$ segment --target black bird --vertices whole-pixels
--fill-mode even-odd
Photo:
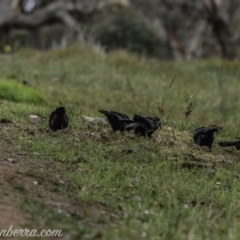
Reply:
[[[126,126],[126,130],[133,130],[136,135],[140,136],[147,137],[151,138],[152,135],[157,129],[158,128],[160,119],[157,117],[145,117],[138,115],[135,114],[134,119],[133,117],[134,122]]]
[[[201,147],[202,146],[207,146],[211,152],[212,145],[214,140],[214,132],[218,131],[218,129],[217,128],[205,127],[201,127],[196,129],[195,128],[193,135],[193,139],[195,143]]]
[[[63,129],[67,128],[68,124],[68,118],[65,112],[65,108],[63,107],[59,107],[51,113],[49,120],[49,125],[50,129],[54,131]]]
[[[240,138],[236,138],[239,139],[238,141],[231,141],[221,142],[217,143],[220,145],[218,146],[224,147],[228,147],[233,146],[237,149],[240,150],[240,142]]]
[[[133,122],[133,120],[129,120],[131,119],[125,114],[113,111],[99,110],[100,113],[104,114],[107,118],[108,121],[112,128],[113,132],[118,131],[123,132],[128,124]]]

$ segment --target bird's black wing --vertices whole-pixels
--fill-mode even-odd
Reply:
[[[143,124],[136,122],[132,122],[134,123],[131,123],[125,127],[126,132],[127,131],[134,130],[142,125]]]
[[[134,120],[128,119],[119,119],[119,122],[122,123],[131,124],[129,123],[134,123]]]
[[[63,123],[62,124],[63,128],[67,128],[69,123],[69,120],[67,115],[65,114],[64,113]]]
[[[207,134],[211,132],[215,132],[219,130],[215,128],[205,127],[200,127],[196,129],[195,128],[193,135],[193,139],[199,138],[197,137],[202,134]]]
[[[50,115],[49,119],[49,123],[51,123],[53,119],[53,118],[56,113],[54,110]]]
[[[144,117],[140,115],[135,114],[133,119],[135,122],[139,122],[144,124],[150,127],[152,127],[153,123],[153,121],[148,118]]]
[[[104,110],[102,110],[98,111],[106,116],[108,121],[111,126],[113,131],[122,131],[120,132],[124,131],[125,125],[123,127],[123,123],[120,122],[120,120],[122,117],[115,113],[106,111]]]
[[[155,122],[156,122],[160,121],[160,118],[158,117],[148,117],[150,116],[146,117],[146,118]]]
[[[158,126],[158,122],[159,118],[155,117],[145,117],[136,114],[133,119],[134,119],[134,121],[141,124],[136,130],[135,133],[142,136],[149,136],[147,137],[151,138],[151,135],[157,130]]]
[[[111,111],[110,113],[116,116],[120,119],[130,119],[128,116],[128,115],[114,111]]]
[[[49,128],[54,131],[55,130],[56,130],[55,122],[57,117],[56,112],[57,111],[53,111],[50,116],[49,119]]]

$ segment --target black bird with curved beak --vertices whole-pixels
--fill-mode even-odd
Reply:
[[[219,146],[224,147],[229,147],[233,146],[238,150],[240,150],[240,138],[236,138],[239,140],[237,141],[230,141],[222,142],[218,142]]]
[[[160,120],[158,117],[144,117],[140,115],[135,114],[133,119],[134,121],[134,122],[127,125],[125,129],[128,130],[133,130],[136,135],[140,136],[147,137],[151,138],[152,135],[158,128]]]
[[[64,129],[68,127],[68,118],[65,112],[65,108],[63,107],[59,107],[51,113],[49,120],[49,126],[52,131],[54,131]]]
[[[114,133],[116,132],[114,131],[120,131],[122,134],[125,129],[128,124],[133,122],[133,120],[129,120],[131,119],[125,114],[113,111],[99,110],[100,113],[104,114],[107,118],[108,121],[111,126]]]
[[[193,139],[195,143],[201,147],[203,146],[207,146],[209,149],[209,151],[211,151],[212,145],[214,141],[214,132],[217,132],[218,130],[217,128],[207,127],[202,127],[195,129],[193,135]]]

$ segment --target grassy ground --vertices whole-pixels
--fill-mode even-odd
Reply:
[[[1,191],[0,210],[3,217],[0,221],[0,226],[6,228],[12,224],[16,227],[63,229],[64,234],[63,239],[187,239],[240,239],[239,176],[239,154],[234,148],[222,149],[217,146],[217,141],[240,136],[240,113],[239,88],[240,63],[236,62],[224,62],[217,59],[179,63],[173,62],[162,62],[141,58],[122,52],[106,55],[99,48],[74,46],[66,50],[39,52],[31,50],[23,50],[16,54],[0,56],[0,68],[1,78],[13,83],[21,83],[25,80],[46,99],[47,104],[34,104],[1,100],[0,111],[0,118],[11,119],[12,123],[0,123],[0,173],[2,177],[0,181]],[[145,115],[159,115],[158,106],[165,112],[161,129],[155,132],[151,140],[136,137],[132,134],[113,134],[109,127],[88,124],[80,120],[80,115],[101,117],[98,109],[115,110],[127,113],[132,117],[134,113]],[[194,128],[216,124],[223,126],[223,130],[216,134],[215,142],[212,153],[205,148],[200,150],[192,141],[192,133]],[[48,129],[48,118],[52,110],[59,105],[60,100],[66,108],[70,123],[69,128],[63,131],[51,133]],[[42,116],[42,122],[35,124],[29,122],[29,114],[36,114]],[[187,119],[184,113],[190,101],[196,105],[192,113]],[[130,153],[124,150],[138,149]],[[173,77],[176,77],[170,88]]]

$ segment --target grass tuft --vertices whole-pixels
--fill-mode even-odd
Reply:
[[[36,90],[30,87],[21,85],[21,84],[7,80],[0,80],[0,99],[5,100],[21,103],[22,102],[23,103],[42,104],[46,104],[46,101],[44,97]]]

